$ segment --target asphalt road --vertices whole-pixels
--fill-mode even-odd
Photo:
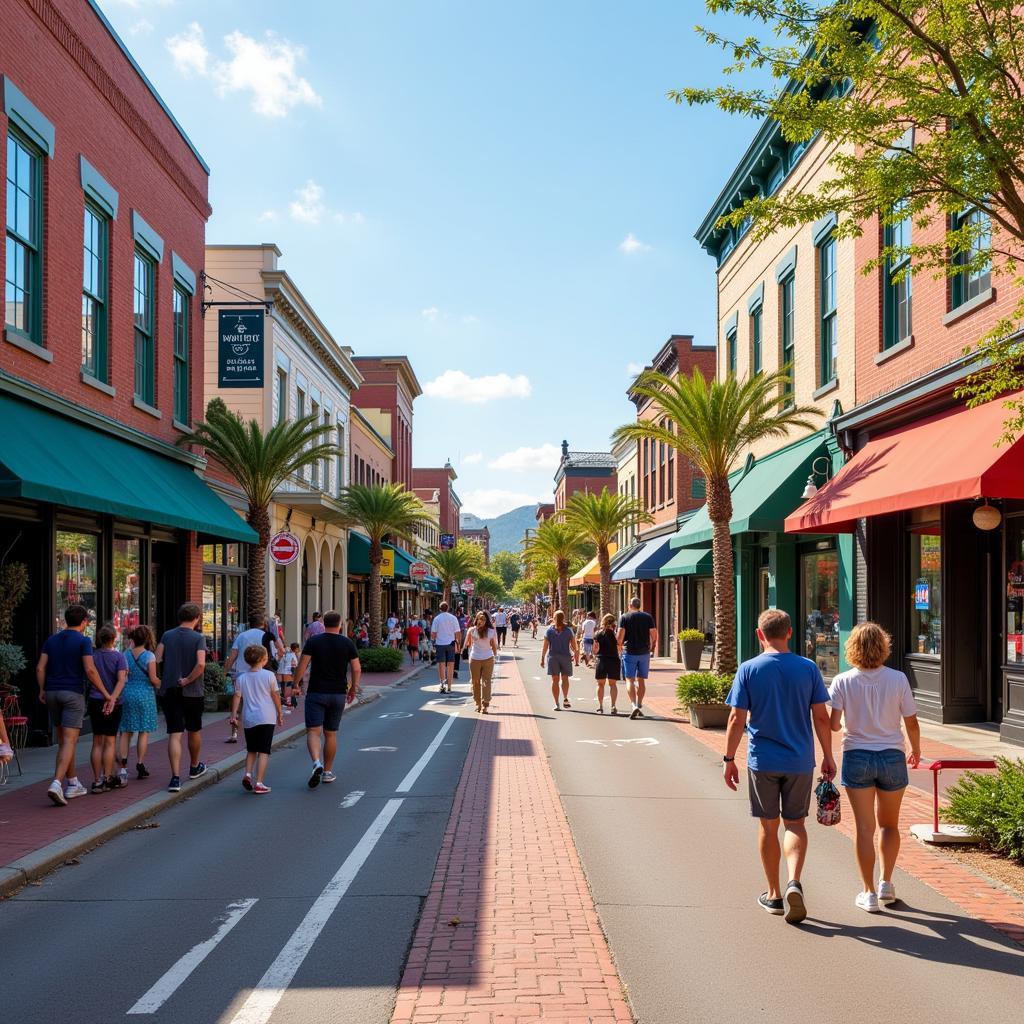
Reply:
[[[809,855],[804,880],[810,918],[799,928],[763,912],[754,903],[765,887],[745,793],[726,790],[716,756],[667,722],[609,717],[596,715],[592,671],[580,666],[571,691],[572,711],[553,712],[549,684],[538,664],[538,646],[529,641],[517,652],[555,778],[615,961],[639,1024],[715,1024],[756,1019],[800,1024],[842,1020],[847,1024],[900,1021],[1019,1020],[1024,990],[1024,951],[919,882],[900,872],[895,880],[901,901],[889,912],[870,916],[852,906],[859,886],[850,839],[810,821]],[[630,709],[623,692],[618,708]]]
[[[441,698],[433,671],[426,670],[402,688],[342,721],[337,783],[308,789],[309,760],[302,740],[273,754],[267,780],[273,791],[265,797],[243,792],[240,774],[159,815],[159,827],[125,833],[0,906],[0,1019],[21,1024],[96,1024],[118,1019],[217,1024],[276,1024],[327,1019],[386,1024],[422,900],[427,893],[474,724],[466,697]]]

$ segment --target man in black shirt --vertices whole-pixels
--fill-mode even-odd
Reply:
[[[321,782],[330,783],[337,780],[332,768],[337,749],[337,733],[345,705],[354,701],[361,675],[361,666],[354,643],[341,633],[341,615],[334,610],[323,614],[324,632],[310,637],[305,643],[294,677],[302,680],[308,666],[310,673],[304,708],[307,745],[314,766],[308,782],[309,788],[316,788]]]
[[[632,704],[631,719],[643,718],[642,704],[646,689],[646,680],[649,676],[650,656],[657,646],[658,634],[654,619],[647,613],[641,610],[641,600],[635,596],[630,602],[631,611],[621,617],[617,636],[618,642],[623,651],[622,665],[624,675],[628,682],[628,692]]]

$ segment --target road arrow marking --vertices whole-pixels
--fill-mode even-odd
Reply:
[[[341,808],[349,808],[353,806],[365,795],[365,791],[353,791],[345,796],[340,805]]]

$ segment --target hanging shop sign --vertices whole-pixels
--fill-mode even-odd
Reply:
[[[440,535],[440,542],[439,546],[441,550],[450,550],[454,548],[455,544],[455,534],[445,533]]]
[[[430,566],[424,562],[418,561],[410,564],[410,578],[417,580],[423,580],[430,574]]]
[[[232,310],[220,309],[218,313],[218,386],[222,388],[264,388],[264,310]]]
[[[464,593],[470,595],[475,591],[475,582],[471,579],[466,579],[462,581],[461,588]]]
[[[395,572],[395,553],[393,549],[385,548],[382,552],[382,560],[380,566],[380,572],[382,577],[394,578]]]
[[[297,536],[289,532],[279,532],[272,537],[269,546],[270,555],[274,562],[281,565],[287,565],[297,560],[302,544]]]

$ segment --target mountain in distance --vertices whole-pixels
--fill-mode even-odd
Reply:
[[[500,551],[511,551],[518,554],[522,551],[521,545],[526,529],[536,527],[536,503],[519,507],[499,516],[488,519],[483,519],[471,513],[461,513],[460,524],[463,529],[480,529],[486,526],[490,533],[490,549],[491,555]]]

